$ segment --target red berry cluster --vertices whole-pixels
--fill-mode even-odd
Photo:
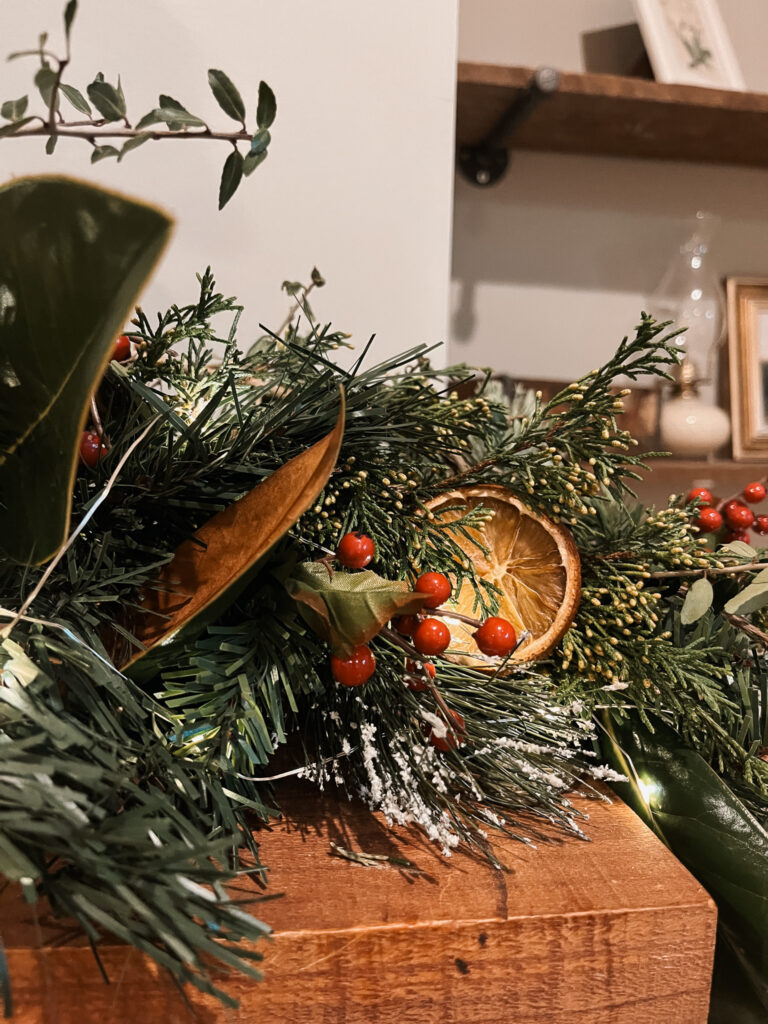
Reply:
[[[420,613],[399,615],[391,622],[394,629],[403,637],[409,637],[416,654],[430,656],[442,655],[448,647],[451,637],[449,628],[440,618]],[[512,653],[517,644],[516,632],[511,623],[500,617],[492,616],[481,622],[473,635],[478,648],[487,656],[504,657]],[[331,656],[331,669],[334,679],[342,685],[352,687],[364,684],[375,672],[375,658],[368,645],[358,645],[347,658]],[[371,537],[356,531],[345,534],[338,543],[336,558],[345,568],[364,569],[376,556],[375,545]],[[452,585],[443,573],[429,571],[422,574],[415,581],[414,592],[425,596],[424,608],[437,611],[452,595]],[[436,671],[433,662],[407,658],[405,666],[404,684],[413,692],[422,692],[434,687]],[[456,747],[464,731],[464,721],[456,711],[449,711],[451,718],[446,735],[436,735],[433,729],[428,729],[428,739],[437,750],[446,751]]]
[[[748,529],[762,535],[768,535],[768,514],[756,515],[747,505],[761,503],[768,493],[763,482],[756,481],[747,484],[741,493],[740,497],[721,502],[714,498],[710,490],[702,487],[693,488],[686,497],[687,504],[697,500],[700,504],[692,523],[703,533],[713,533],[726,526],[729,530],[724,539],[726,543],[737,540],[749,542]]]
[[[81,460],[86,466],[92,469],[96,468],[100,462],[109,451],[109,446],[103,437],[97,431],[90,430],[82,432],[80,440],[79,451]],[[126,335],[121,335],[116,339],[111,359],[120,362],[125,362],[131,357],[132,351],[131,339]]]

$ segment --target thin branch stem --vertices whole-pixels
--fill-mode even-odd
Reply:
[[[760,642],[764,647],[768,648],[768,634],[754,625],[746,618],[742,616],[724,612],[720,613],[724,619],[754,639]]]
[[[477,619],[449,609],[437,608],[424,608],[423,610],[426,615],[443,617],[457,620],[478,628],[482,626],[482,621]]]
[[[63,72],[69,61],[69,54],[67,57],[58,61],[56,76],[52,87],[48,115],[47,126],[48,134],[56,136],[59,132],[59,127],[56,121],[56,111],[59,94],[59,89]]]
[[[231,132],[216,132],[209,129],[195,132],[189,131],[178,132],[138,130],[134,128],[112,128],[96,130],[86,129],[85,126],[92,124],[96,127],[106,122],[66,122],[52,127],[48,121],[41,127],[28,128],[8,136],[8,138],[41,137],[55,135],[64,138],[79,138],[91,142],[98,139],[120,138],[127,139],[148,136],[151,140],[174,139],[208,139],[234,142],[241,141],[250,141],[251,137],[248,132],[241,131]]]
[[[672,570],[660,571],[650,573],[650,579],[693,578],[716,575],[727,575],[768,568],[768,562],[752,562],[728,566],[718,567],[705,567],[693,569]]]

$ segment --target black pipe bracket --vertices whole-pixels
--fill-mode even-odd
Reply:
[[[560,75],[556,69],[549,67],[541,67],[534,72],[528,85],[508,108],[485,138],[477,145],[459,147],[457,155],[458,167],[465,178],[471,183],[480,187],[487,187],[494,184],[504,176],[509,162],[509,146],[516,130],[533,112],[540,103],[559,89]]]

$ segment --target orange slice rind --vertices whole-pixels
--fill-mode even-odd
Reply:
[[[462,488],[443,494],[428,504],[438,520],[455,521],[480,504],[492,515],[482,528],[464,528],[469,538],[458,530],[451,532],[452,538],[472,562],[479,577],[494,583],[501,592],[497,614],[512,623],[519,637],[524,631],[529,634],[518,647],[511,660],[518,663],[542,658],[553,649],[571,625],[579,604],[581,585],[580,559],[573,538],[567,529],[528,507],[503,486],[489,485]],[[472,637],[475,627],[446,616],[451,635],[448,658],[480,669],[495,670],[499,660],[483,657]],[[475,587],[466,580],[460,589],[443,608],[477,618]]]

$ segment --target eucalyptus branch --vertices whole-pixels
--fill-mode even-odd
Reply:
[[[650,572],[648,578],[654,579],[685,578],[700,578],[715,575],[729,575],[752,571],[756,571],[768,568],[768,562],[757,562],[752,562],[726,566],[711,566],[696,568],[658,571]]]
[[[0,138],[47,137],[46,152],[52,155],[59,138],[81,139],[92,146],[91,163],[112,157],[120,161],[130,151],[149,141],[172,139],[202,139],[228,143],[233,147],[224,164],[219,189],[219,209],[231,199],[244,177],[250,175],[267,156],[271,137],[269,129],[275,120],[276,102],[272,90],[263,80],[259,86],[255,129],[252,133],[246,127],[246,108],[239,91],[223,70],[208,70],[208,82],[214,97],[222,111],[241,126],[235,131],[212,130],[204,120],[169,95],[160,94],[157,106],[139,119],[134,128],[127,115],[125,98],[119,76],[116,85],[107,82],[101,72],[87,87],[86,95],[63,81],[63,75],[70,62],[70,32],[77,9],[77,0],[68,0],[64,15],[66,55],[61,58],[45,47],[47,34],[40,36],[39,47],[11,54],[9,59],[33,56],[41,62],[33,80],[45,105],[45,114],[27,114],[29,96],[5,101],[0,106],[0,116],[9,123],[0,126]],[[58,110],[63,96],[87,120],[66,120]],[[110,144],[110,140],[123,142],[120,148]],[[242,143],[248,147],[245,154],[238,148]],[[163,123],[165,130],[152,128]],[[124,127],[112,126],[121,121]],[[93,106],[99,115],[94,117]]]

